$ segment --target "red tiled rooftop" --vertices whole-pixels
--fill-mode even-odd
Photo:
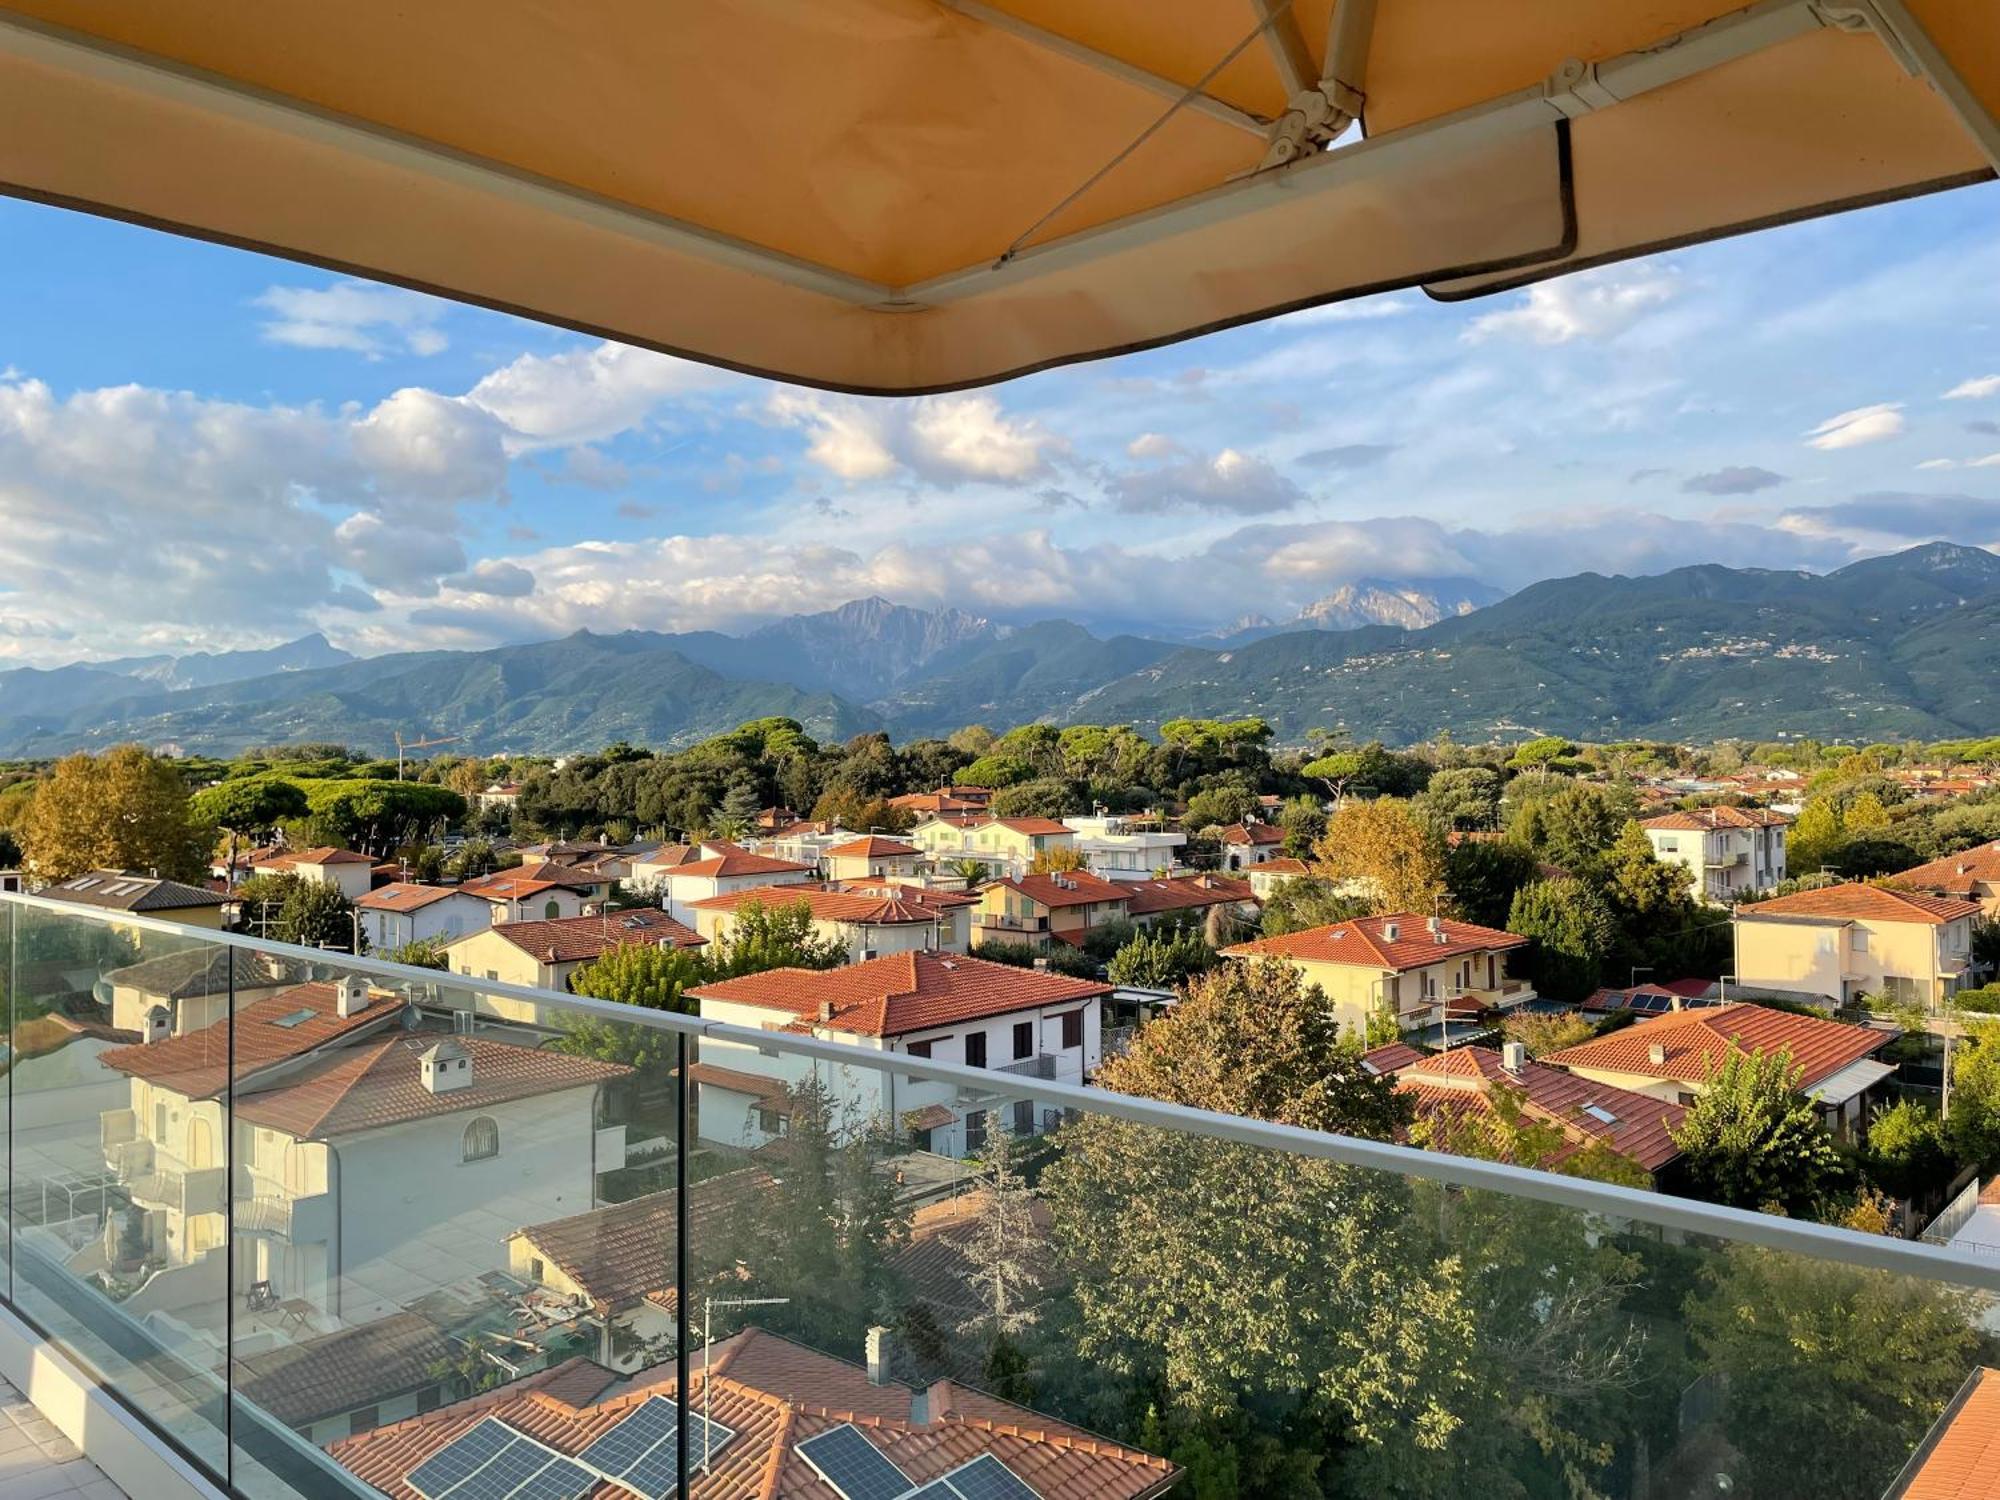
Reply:
[[[1974,1371],[1887,1494],[1884,1500],[1991,1500],[2000,1494],[2000,1369],[1985,1367]]]
[[[1930,892],[1943,892],[1959,898],[1971,898],[1980,884],[2000,884],[2000,842],[1994,842],[1919,865],[1889,876],[1890,885],[1900,889]]]
[[[1256,846],[1267,846],[1283,843],[1287,835],[1284,829],[1275,825],[1262,823],[1236,823],[1222,830],[1221,842],[1225,844],[1238,844]]]
[[[236,1096],[232,1111],[237,1118],[305,1139],[338,1136],[444,1114],[474,1111],[507,1101],[595,1085],[632,1072],[625,1066],[537,1048],[439,1033],[399,1033],[328,1051],[305,1072],[274,1087]],[[469,1053],[472,1081],[469,1086],[432,1093],[420,1080],[420,1059],[425,1051],[443,1043]]]
[[[735,1434],[689,1486],[695,1500],[831,1500],[836,1495],[795,1451],[798,1443],[850,1422],[919,1485],[983,1454],[991,1454],[1026,1482],[1042,1500],[1146,1500],[1166,1492],[1180,1472],[1170,1463],[947,1379],[928,1388],[928,1420],[913,1421],[914,1389],[899,1383],[870,1384],[863,1368],[753,1328],[720,1342],[692,1372],[688,1399]],[[653,1395],[679,1395],[671,1364],[623,1382],[585,1360],[574,1361],[421,1416],[340,1440],[328,1452],[355,1475],[397,1500],[421,1500],[406,1480],[411,1471],[490,1415],[565,1454],[577,1455]],[[602,1500],[629,1500],[624,1488],[606,1482],[589,1492]]]
[[[460,890],[489,901],[521,900],[553,890],[569,890],[578,894],[587,894],[593,883],[560,866],[548,865],[537,868],[555,872],[547,876],[515,870],[499,871],[462,884]]]
[[[325,1046],[389,1024],[404,1010],[403,996],[371,990],[367,1004],[347,1018],[339,1016],[336,985],[318,982],[295,986],[259,1000],[236,1013],[233,1039],[226,1020],[157,1041],[108,1050],[101,1059],[106,1066],[160,1085],[189,1098],[205,1098],[224,1090],[233,1070],[239,1084],[266,1068],[293,1060]]]
[[[1396,1070],[1398,1091],[1413,1095],[1420,1113],[1492,1111],[1492,1091],[1497,1084],[1521,1092],[1525,1110],[1561,1128],[1569,1145],[1542,1162],[1528,1164],[1549,1168],[1596,1140],[1603,1140],[1653,1173],[1681,1154],[1670,1133],[1686,1115],[1681,1106],[1644,1094],[1589,1080],[1530,1060],[1518,1072],[1505,1068],[1501,1052],[1486,1047],[1466,1047],[1419,1059]],[[1606,1120],[1587,1112],[1592,1105],[1613,1118]]]
[[[1873,1054],[1894,1038],[1889,1032],[1747,1003],[1733,1004],[1662,1014],[1599,1038],[1546,1055],[1545,1063],[1699,1084],[1724,1063],[1732,1045],[1752,1054],[1788,1051],[1801,1071],[1799,1087],[1807,1089],[1849,1065]],[[1651,1047],[1664,1047],[1665,1062],[1651,1061]]]
[[[891,955],[830,970],[780,969],[699,986],[687,992],[698,999],[725,1001],[790,1013],[801,1027],[819,1025],[854,1034],[894,1036],[974,1019],[1098,998],[1112,992],[1110,985],[958,955],[911,952]],[[831,1007],[831,1020],[818,1021],[822,1003]]]
[[[1073,830],[1060,821],[1042,817],[990,817],[985,820],[985,826],[998,826],[1023,835],[1035,836],[1073,834]]]
[[[1767,809],[1713,806],[1672,812],[1644,820],[1642,826],[1648,829],[1700,832],[1769,827],[1789,827],[1793,819]]]
[[[1061,908],[1110,902],[1124,903],[1128,898],[1128,888],[1125,884],[1108,880],[1084,870],[1057,873],[1011,877],[994,882],[994,886],[1014,891],[1045,907]]]
[[[688,903],[693,910],[734,912],[747,905],[783,906],[805,904],[815,919],[861,925],[896,925],[936,922],[957,908],[976,904],[979,898],[959,893],[934,892],[915,887],[853,889],[824,883],[797,883],[728,892]]]
[[[1245,943],[1222,950],[1228,957],[1268,957],[1357,966],[1380,970],[1402,971],[1473,953],[1508,950],[1526,945],[1528,938],[1452,919],[1436,919],[1437,932],[1426,925],[1433,920],[1412,912],[1365,917]],[[1387,935],[1393,925],[1395,937]]]
[[[762,874],[813,873],[811,866],[732,848],[719,855],[686,863],[674,868],[672,872],[675,877],[703,878],[730,878]]]
[[[706,939],[660,909],[641,907],[582,916],[501,923],[472,936],[479,938],[493,933],[542,962],[559,963],[593,960],[614,948],[632,945],[691,947],[706,944]]]
[[[869,835],[827,849],[825,853],[827,858],[920,858],[923,851],[898,840]]]
[[[1766,917],[1814,917],[1841,920],[1860,919],[1940,925],[1961,918],[1977,916],[1982,908],[1975,902],[1851,882],[1738,906],[1736,920],[1753,920]]]
[[[436,886],[413,882],[398,881],[378,888],[357,899],[354,904],[358,909],[402,913],[414,911],[459,894],[459,888]]]
[[[1168,911],[1195,910],[1228,904],[1256,902],[1257,898],[1248,880],[1215,874],[1204,874],[1119,883],[1125,893],[1129,915],[1136,917]]]

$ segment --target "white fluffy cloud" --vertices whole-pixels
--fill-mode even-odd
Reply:
[[[2000,374],[1989,374],[1983,376],[1968,378],[1944,393],[1943,399],[1983,399],[2000,394]]]
[[[1059,443],[1035,422],[1009,416],[995,397],[984,394],[930,396],[906,400],[870,400],[781,387],[772,391],[765,410],[776,422],[808,432],[807,460],[849,482],[885,479],[904,474],[933,483],[984,482],[1018,485],[1045,477]]]
[[[1304,491],[1265,459],[1227,447],[1212,457],[1192,455],[1164,464],[1111,476],[1107,489],[1118,509],[1135,513],[1190,511],[1245,515],[1271,513],[1290,509],[1306,499]]]
[[[1906,424],[1902,412],[1902,403],[1878,403],[1844,412],[1827,419],[1811,429],[1805,434],[1808,445],[1816,449],[1829,451],[1849,448],[1900,436],[1905,430]]]
[[[553,355],[524,355],[481,379],[462,399],[493,416],[509,430],[509,451],[562,447],[596,441],[639,427],[665,400],[719,387],[737,378],[711,367],[628,346],[605,342]]]
[[[259,330],[267,341],[299,348],[342,350],[377,358],[393,350],[423,356],[436,355],[448,347],[448,339],[438,326],[448,304],[422,294],[348,279],[318,288],[273,286],[253,301],[270,315]]]
[[[1579,340],[1603,340],[1624,332],[1648,312],[1672,300],[1680,286],[1672,268],[1640,266],[1579,273],[1529,286],[1515,306],[1475,318],[1463,337],[1474,343],[1496,338],[1517,338],[1543,345],[1557,345]]]

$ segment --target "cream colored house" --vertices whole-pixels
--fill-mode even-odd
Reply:
[[[1932,1009],[1968,981],[1971,958],[1971,931],[1982,910],[1977,901],[1850,883],[1739,906],[1733,917],[1736,980],[1748,989],[1781,991],[1840,1004],[1866,994]]]
[[[367,894],[371,887],[374,861],[368,856],[348,850],[327,846],[297,851],[283,851],[270,854],[252,865],[254,873],[262,875],[290,874],[312,883],[332,886],[352,903]]]
[[[774,885],[806,882],[815,879],[816,871],[812,865],[753,853],[725,840],[705,842],[692,852],[698,857],[670,863],[671,855],[658,862],[634,867],[634,883],[678,920],[692,925],[692,904],[715,896]]]
[[[166,1034],[179,1035],[214,1024],[227,1013],[232,995],[239,1010],[292,984],[282,961],[243,950],[210,944],[141,961],[103,975],[94,987],[94,996],[108,1008],[113,1029],[141,1036],[158,1023],[152,1012],[164,1011]]]
[[[1485,1011],[1511,1009],[1536,997],[1532,985],[1507,973],[1507,955],[1529,943],[1526,937],[1458,921],[1405,913],[1365,917],[1225,948],[1223,956],[1240,959],[1279,959],[1324,991],[1342,1028],[1357,1039],[1365,1035],[1371,1015],[1391,1016],[1401,1031],[1421,1030],[1447,1020],[1473,1020]]]
[[[1699,899],[1727,904],[1749,894],[1771,890],[1786,878],[1786,831],[1793,820],[1779,813],[1757,808],[1714,806],[1668,813],[1645,820],[1642,825],[1657,858],[1684,871],[1691,892]]]
[[[581,915],[590,895],[590,884],[574,877],[560,866],[545,865],[497,871],[458,886],[460,893],[477,897],[488,904],[492,924],[529,920],[551,920]]]
[[[487,980],[564,991],[575,972],[614,948],[637,944],[679,947],[699,946],[706,940],[685,924],[656,908],[636,908],[559,919],[507,922],[465,935],[446,944],[443,952],[452,972]],[[488,1006],[496,1014],[509,1014],[498,997],[491,997]]]
[[[825,850],[822,859],[829,880],[879,880],[891,877],[915,877],[926,856],[922,849],[901,841],[874,835],[868,835],[831,846]]]
[[[1897,889],[1978,902],[1986,920],[2000,920],[2000,842],[1993,842],[1917,866],[1889,877],[1888,884]]]
[[[211,1034],[157,1035],[101,1055],[105,1066],[129,1078],[129,1102],[99,1119],[104,1156],[140,1215],[150,1262],[165,1269],[143,1294],[160,1310],[199,1306],[225,1293],[222,1254],[229,1253],[239,1296],[263,1284],[275,1298],[301,1298],[336,1320],[382,1315],[380,1271],[393,1261],[400,1300],[508,1261],[500,1236],[480,1231],[494,1214],[514,1223],[543,1219],[594,1199],[597,1173],[625,1165],[623,1127],[597,1128],[599,1089],[629,1068],[484,1037],[408,1029],[406,999],[351,977],[282,990],[238,1012],[232,1049],[220,1048]],[[463,1244],[459,1257],[419,1254],[427,1235]]]
[[[45,900],[63,901],[109,911],[136,914],[209,930],[222,930],[229,899],[215,892],[172,880],[101,868],[42,888],[36,893]]]
[[[912,830],[908,840],[921,849],[933,862],[946,863],[966,859],[976,859],[998,875],[1024,875],[1037,856],[1059,850],[1076,852],[1076,832],[1063,823],[1051,819],[1027,817],[974,819],[953,815],[931,818]]]
[[[782,907],[801,902],[809,909],[816,936],[843,944],[851,964],[893,953],[924,950],[953,953],[968,952],[976,896],[884,882],[860,882],[839,886],[828,884],[793,884],[731,892],[694,902],[688,908],[696,932],[709,941],[727,941],[733,934],[739,913],[748,906]]]

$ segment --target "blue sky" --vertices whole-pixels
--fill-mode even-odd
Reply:
[[[117,654],[266,645],[316,629],[354,651],[479,646],[588,629],[730,629],[871,594],[1018,621],[1060,614],[1102,627],[1187,636],[1254,614],[1281,620],[1348,581],[1473,577],[1506,589],[1578,571],[1655,572],[1694,561],[1815,570],[1930,538],[2000,543],[2000,186],[1989,185],[1689,250],[1461,305],[1395,293],[969,394],[897,401],[837,397],[750,379],[248,254],[4,199],[0,210],[0,659],[39,665]]]

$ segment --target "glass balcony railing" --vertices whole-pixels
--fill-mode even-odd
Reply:
[[[437,1500],[728,1497],[1201,1496],[1866,1497],[1882,1495],[1975,1370],[1994,1363],[2000,1260],[1488,1163],[1215,1115],[1052,1080],[1040,1068],[980,1070],[764,1031],[0,896],[0,974],[7,1004],[6,1210],[0,1285],[11,1311],[149,1424],[218,1489],[256,1497],[387,1495]],[[212,962],[232,946],[258,962]]]

